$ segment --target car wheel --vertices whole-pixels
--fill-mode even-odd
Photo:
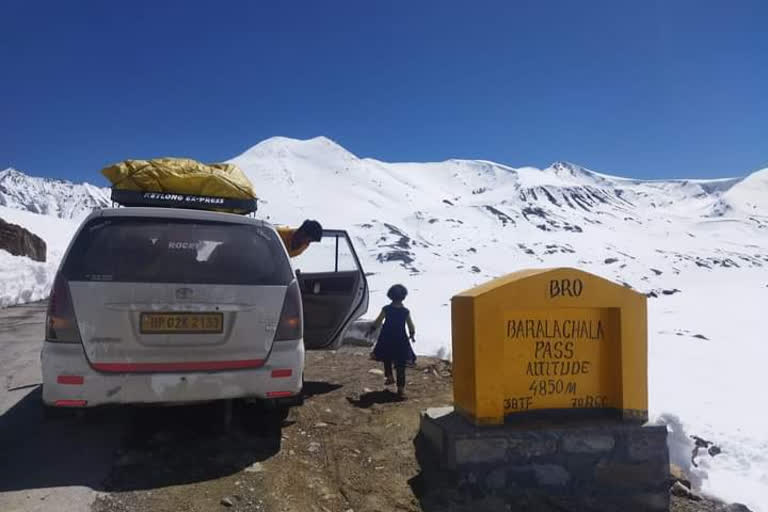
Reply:
[[[276,419],[281,423],[287,420],[289,416],[291,407],[286,406],[280,406],[276,407],[273,413]]]

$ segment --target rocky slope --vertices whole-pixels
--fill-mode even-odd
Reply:
[[[25,256],[35,261],[42,262],[46,262],[46,244],[40,237],[17,225],[9,223],[0,218],[0,248],[15,256]]]

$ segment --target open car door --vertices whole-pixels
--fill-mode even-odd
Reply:
[[[303,299],[304,330],[305,349],[337,349],[342,343],[344,333],[349,325],[364,314],[368,307],[369,292],[366,277],[347,232],[342,230],[324,230],[322,240],[312,244],[300,255],[291,260],[296,273]]]

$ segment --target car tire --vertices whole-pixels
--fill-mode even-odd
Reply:
[[[272,413],[274,416],[281,424],[287,420],[290,414],[291,407],[287,406],[277,406]]]

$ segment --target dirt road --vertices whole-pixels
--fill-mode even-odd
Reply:
[[[413,438],[418,426],[418,408],[444,403],[450,399],[450,374],[447,364],[427,358],[409,373],[411,399],[400,403],[394,394],[383,390],[383,376],[364,350],[351,349],[333,353],[311,353],[308,360],[305,389],[307,397],[305,405],[293,410],[287,421],[280,426],[264,423],[258,410],[247,406],[237,408],[235,425],[229,435],[218,438],[199,427],[206,421],[205,413],[186,411],[182,419],[169,409],[155,411],[163,418],[135,430],[124,446],[125,465],[118,463],[111,471],[109,488],[114,492],[98,501],[95,510],[102,512],[136,510],[171,511],[204,511],[228,508],[232,510],[305,511],[422,510],[414,486],[419,486],[419,469],[414,454]]]
[[[0,511],[123,512],[133,511],[186,512],[221,511],[316,512],[506,510],[565,510],[550,503],[523,502],[513,505],[488,500],[468,502],[451,479],[435,470],[429,456],[415,440],[420,410],[451,402],[451,376],[449,364],[432,358],[420,358],[416,368],[408,369],[408,401],[400,402],[384,388],[379,365],[368,359],[366,349],[350,348],[335,352],[310,353],[306,364],[306,405],[293,410],[287,421],[281,423],[253,406],[238,403],[230,431],[222,432],[223,407],[219,404],[189,407],[110,407],[85,416],[51,423],[42,421],[39,382],[39,353],[43,332],[44,310],[40,304],[0,310],[0,370],[5,385],[0,388]],[[674,499],[672,511],[717,510],[714,503]]]
[[[421,510],[411,487],[419,469],[413,454],[413,439],[420,408],[446,403],[450,398],[450,376],[447,365],[437,360],[422,359],[418,368],[409,370],[411,400],[401,403],[383,389],[383,376],[368,370],[379,368],[361,348],[332,353],[310,353],[306,370],[306,405],[293,411],[287,421],[280,424],[253,405],[237,404],[230,432],[221,434],[222,405],[217,404],[189,407],[119,407],[93,411],[84,417],[51,422],[43,422],[40,401],[39,352],[43,336],[44,305],[0,309],[0,368],[5,384],[0,390],[0,455],[0,511],[101,511],[144,510],[170,511],[247,510]]]

